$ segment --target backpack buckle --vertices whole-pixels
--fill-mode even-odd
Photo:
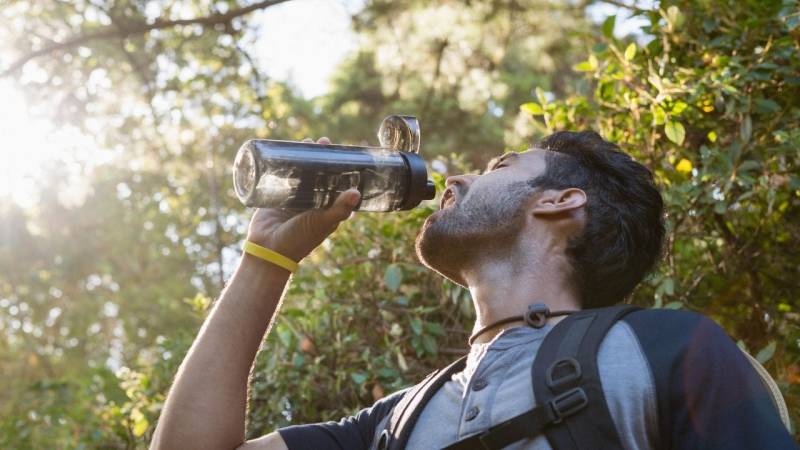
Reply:
[[[576,359],[569,357],[565,358],[562,358],[552,363],[546,372],[546,380],[547,386],[553,389],[578,381],[582,375],[581,365]]]
[[[552,414],[552,424],[558,424],[565,418],[576,413],[584,408],[588,403],[588,399],[585,392],[582,388],[574,388],[557,396],[548,402],[548,405]]]

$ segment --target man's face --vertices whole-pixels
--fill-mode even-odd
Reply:
[[[530,150],[522,153],[508,153],[492,161],[482,175],[463,175],[448,177],[440,209],[427,218],[417,238],[416,247],[418,257],[427,266],[459,284],[466,285],[459,273],[465,265],[478,262],[483,258],[507,251],[515,245],[518,236],[526,222],[526,207],[533,191],[527,182],[545,172],[545,150]]]

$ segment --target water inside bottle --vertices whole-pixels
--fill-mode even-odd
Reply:
[[[362,169],[342,172],[330,169],[323,165],[287,166],[278,161],[264,162],[260,171],[262,175],[258,181],[251,204],[292,209],[324,208],[331,205],[339,194],[353,187],[358,188],[361,194],[361,202],[356,209],[363,211],[389,211],[398,209],[404,198],[408,186],[405,177],[405,163],[397,155],[381,149],[371,149],[367,152],[373,162]]]

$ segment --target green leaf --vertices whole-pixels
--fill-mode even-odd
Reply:
[[[350,375],[352,380],[358,385],[363,385],[366,381],[368,378],[366,374],[359,372],[357,372]]]
[[[761,113],[773,113],[777,112],[781,110],[781,106],[776,102],[770,99],[759,98],[755,100],[756,110]]]
[[[520,108],[523,111],[528,113],[532,115],[544,115],[544,110],[538,103],[534,102],[530,102],[521,105]]]
[[[422,333],[422,328],[423,330],[421,319],[417,318],[412,318],[410,321],[410,325],[413,332],[418,335]]]
[[[749,142],[752,135],[752,120],[749,114],[744,117],[744,119],[740,126],[740,136],[743,142],[745,143]]]
[[[582,62],[572,67],[574,70],[584,72],[590,72],[594,71],[598,68],[599,64],[597,57],[593,54],[590,54],[588,60]],[[543,104],[547,102],[545,101]]]
[[[665,294],[669,295],[673,295],[674,293],[674,280],[671,278],[666,278],[663,283],[664,288],[663,289]]]
[[[422,341],[423,347],[428,354],[436,355],[438,347],[436,341],[433,337],[429,335],[422,336]]]
[[[393,368],[387,367],[385,367],[378,370],[377,373],[379,377],[393,379],[399,377],[399,372]]]
[[[673,104],[673,106],[671,110],[671,114],[676,115],[678,115],[682,113],[688,106],[685,102],[679,101],[678,101]]]
[[[667,10],[667,18],[670,23],[675,30],[681,27],[685,21],[685,18],[678,7],[672,4]]]
[[[615,15],[611,15],[605,19],[602,25],[602,31],[605,37],[609,39],[613,37],[613,32],[615,27],[616,17]]]
[[[743,173],[754,170],[757,170],[761,168],[761,164],[757,161],[751,160],[746,160],[741,164],[739,165],[738,170],[739,173]]]
[[[535,90],[536,95],[538,100],[541,105],[545,105],[548,103],[546,98],[545,91],[540,87],[536,87]]]
[[[132,431],[135,437],[139,437],[143,435],[147,430],[149,426],[149,422],[139,409],[134,409],[131,414],[131,419],[133,422],[133,426]]]
[[[671,309],[675,310],[680,309],[683,307],[683,303],[679,301],[674,301],[664,305],[665,310],[666,309]]]
[[[398,348],[396,352],[396,355],[399,368],[400,367],[401,371],[406,372],[409,368],[406,360],[400,349]]]
[[[446,334],[444,329],[441,324],[434,322],[426,322],[425,324],[425,328],[428,332],[428,333],[439,336],[443,336]]]
[[[653,106],[653,119],[655,124],[658,125],[664,124],[666,120],[666,112],[659,106]]]
[[[761,349],[755,357],[758,362],[764,364],[770,360],[773,356],[775,352],[776,348],[776,341],[771,341],[768,345]]]
[[[667,120],[665,127],[665,132],[668,139],[676,144],[680,145],[684,142],[685,134],[685,130],[682,124],[679,122],[671,120]]]
[[[403,273],[401,268],[396,264],[390,264],[386,269],[384,275],[384,281],[387,287],[392,291],[397,291],[401,284],[403,277]]]
[[[629,44],[624,53],[624,57],[626,61],[632,61],[635,56],[637,51],[637,47],[635,43],[630,43],[632,44]]]

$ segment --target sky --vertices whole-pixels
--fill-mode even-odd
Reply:
[[[350,17],[364,5],[364,0],[295,0],[271,7],[259,13],[257,19],[261,27],[261,33],[253,50],[264,71],[272,78],[292,81],[295,87],[306,97],[313,97],[325,93],[327,89],[327,82],[334,69],[345,56],[357,49],[357,37],[350,28]]]

